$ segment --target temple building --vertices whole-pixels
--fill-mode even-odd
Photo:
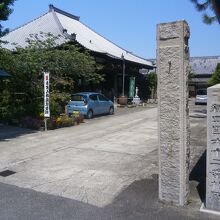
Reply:
[[[196,94],[196,90],[201,89],[206,89],[208,86],[208,81],[211,77],[216,68],[218,63],[220,63],[220,56],[202,56],[198,57],[191,57],[190,60],[191,72],[191,76],[189,82],[189,90],[190,96],[195,96]]]
[[[196,91],[200,89],[205,89],[209,86],[208,84],[208,80],[210,79],[216,68],[218,63],[220,63],[220,56],[200,56],[196,57],[190,57],[190,65],[189,84],[189,96],[191,97],[196,96]],[[156,66],[156,59],[149,59],[152,63]]]
[[[138,56],[118,46],[93,30],[81,22],[79,17],[66,12],[57,8],[52,5],[49,5],[49,11],[37,18],[9,32],[9,33],[1,39],[7,42],[9,42],[3,46],[12,51],[17,46],[24,47],[28,45],[27,40],[31,34],[50,33],[56,36],[60,35],[61,36],[58,40],[60,45],[68,41],[72,41],[89,51],[91,55],[95,57],[96,61],[104,66],[103,70],[105,75],[105,82],[100,85],[100,90],[113,91],[115,96],[125,95],[130,96],[134,94],[134,91],[128,91],[137,86],[139,87],[140,97],[146,98],[147,94],[146,89],[146,75],[141,73],[141,69],[145,69],[146,72],[154,68],[152,62]],[[81,90],[86,89],[82,87]],[[130,86],[132,82],[133,86]]]

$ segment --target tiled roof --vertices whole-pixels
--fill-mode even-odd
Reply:
[[[38,34],[41,32],[47,33],[49,32],[57,36],[57,35],[61,35],[62,33],[54,17],[53,13],[49,12],[24,25],[15,29],[10,32],[5,36],[1,38],[3,42],[4,41],[9,42],[6,44],[2,46],[6,47],[6,48],[11,50],[13,49],[17,46],[24,47],[28,45],[29,44],[25,41],[30,37],[30,34]]]
[[[190,64],[193,72],[197,74],[209,74],[211,75],[214,71],[217,65],[217,63],[220,63],[220,56],[205,56],[203,57],[191,57],[190,60]]]
[[[28,46],[26,40],[30,34],[33,34],[42,32],[47,33],[49,32],[55,35],[61,35],[65,37],[64,30],[66,30],[68,37],[72,34],[76,34],[76,41],[83,46],[88,49],[92,51],[105,54],[115,59],[123,59],[140,64],[144,66],[152,67],[152,63],[130,52],[129,52],[113,43],[91,29],[81,22],[79,21],[79,17],[70,14],[54,7],[55,6],[50,5],[50,9],[47,13],[24,25],[12,31],[1,39],[10,43],[5,45],[6,48],[11,49],[15,48],[14,43],[22,47]],[[63,37],[59,43],[62,43],[66,40]]]
[[[190,57],[190,64],[192,72],[199,75],[211,75],[214,71],[218,63],[220,63],[220,56],[202,56],[198,57]],[[156,59],[148,59],[154,64],[156,64]]]

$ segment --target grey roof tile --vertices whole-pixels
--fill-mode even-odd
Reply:
[[[42,32],[47,33],[49,32],[55,35],[62,35],[63,37],[58,43],[62,44],[65,40],[65,35],[62,30],[67,30],[67,35],[76,34],[76,41],[89,50],[105,54],[113,58],[118,59],[123,59],[150,67],[152,67],[152,63],[118,46],[112,42],[108,40],[85,25],[79,21],[79,17],[70,14],[54,7],[55,6],[49,5],[49,12],[26,24],[12,31],[7,35],[2,38],[3,41],[7,41],[10,43],[3,46],[11,50],[15,48],[14,43],[22,47],[28,46],[26,40],[30,34],[33,34]]]
[[[214,71],[217,65],[217,63],[220,63],[220,56],[206,56],[202,57],[191,57],[190,60],[190,64],[193,72],[197,74],[212,74]]]
[[[198,57],[190,57],[190,65],[193,73],[200,75],[211,75],[214,71],[218,63],[220,63],[220,56],[202,56]],[[156,63],[156,59],[149,59],[152,63]]]
[[[49,12],[28,23],[20,27],[15,29],[10,32],[5,36],[1,38],[3,39],[1,40],[9,42],[3,46],[10,50],[15,49],[16,46],[24,47],[28,45],[26,41],[30,36],[30,34],[40,34],[40,32],[49,33],[49,32],[55,35],[59,35],[62,34],[53,15],[53,13]]]

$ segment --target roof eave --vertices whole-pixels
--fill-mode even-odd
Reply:
[[[78,16],[73,15],[60,9],[55,7],[51,4],[49,6],[49,11],[54,11],[64,15],[71,18],[79,21],[80,19],[80,17]]]

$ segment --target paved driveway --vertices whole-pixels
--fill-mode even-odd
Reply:
[[[33,190],[76,200],[100,207],[103,207],[111,203],[117,195],[135,181],[146,179],[151,179],[153,174],[157,173],[157,110],[156,108],[146,108],[136,112],[131,109],[132,113],[120,114],[88,120],[82,125],[45,132],[19,134],[1,140],[0,145],[0,171],[7,169],[17,172],[9,177],[0,177],[0,182]]]
[[[190,190],[189,204],[185,207],[176,207],[172,205],[160,203],[158,199],[158,183],[157,152],[157,108],[118,109],[114,116],[100,117],[87,121],[82,125],[53,131],[30,133],[29,130],[11,129],[4,131],[0,128],[0,171],[9,169],[17,173],[7,177],[0,177],[0,219],[7,220],[96,220],[135,220],[155,219],[172,220],[196,220],[218,219],[220,218],[199,212],[201,201],[198,192],[204,194],[205,172],[205,156],[197,162],[203,153],[206,146],[206,129],[205,106],[194,106],[192,99],[190,103],[191,139],[191,159]]]

